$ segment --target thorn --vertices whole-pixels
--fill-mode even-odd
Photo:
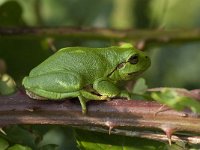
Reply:
[[[165,133],[167,137],[170,147],[172,143],[172,142],[171,138],[173,133],[176,131],[175,128],[169,127],[165,127],[167,126],[161,128]]]
[[[28,108],[24,109],[30,112],[33,112],[34,110],[35,109]]]
[[[7,135],[5,131],[1,128],[0,127],[0,132],[4,134],[5,135]]]
[[[166,131],[166,135],[168,139],[168,140],[170,147],[172,143],[171,138],[172,134],[168,134]]]
[[[112,128],[113,130],[113,126],[110,126],[109,129],[109,136],[111,133]]]
[[[109,121],[107,121],[106,120],[105,125],[109,127],[108,133],[109,133],[110,136],[112,130],[114,127],[113,123]]]

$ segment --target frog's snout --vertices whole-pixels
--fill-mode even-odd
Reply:
[[[144,57],[147,61],[152,61],[150,59],[146,54]]]
[[[151,65],[151,60],[147,55],[143,57],[145,58],[143,59],[146,65],[146,69],[147,68]]]

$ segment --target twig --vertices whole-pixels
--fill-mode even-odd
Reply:
[[[148,89],[147,91],[151,92],[155,91],[153,92],[158,92],[159,90],[159,92],[163,90],[167,89],[175,91],[181,95],[184,96],[192,98],[200,101],[200,89],[190,90],[189,90],[182,88],[174,88],[162,87],[158,87],[160,88],[156,88]]]
[[[168,141],[169,140],[167,136],[161,132],[157,131],[151,131],[139,130],[141,131],[134,130],[130,131],[132,130],[118,129],[113,129],[110,134],[114,134],[127,136],[134,137],[146,138],[154,140],[164,141]],[[200,143],[200,136],[195,136],[191,134],[182,135],[177,133],[177,134],[172,135],[170,140],[172,141],[181,142],[187,143],[198,144]],[[90,127],[80,126],[76,128],[78,128],[87,130],[92,131],[99,132],[108,133],[108,131],[109,130],[98,127]]]
[[[20,28],[0,28],[0,38],[7,37],[16,37],[16,36],[21,38],[26,37],[47,37],[68,38],[76,38],[84,40],[90,39],[93,40],[97,39],[100,40],[109,40],[122,41],[129,40],[138,42],[142,41],[154,43],[165,43],[172,42],[191,41],[200,40],[200,29],[193,29],[183,30],[179,29],[163,30],[119,30],[100,28],[84,28],[62,27],[22,27]]]
[[[81,107],[77,99],[61,101],[41,101],[33,100],[26,96],[23,91],[10,96],[0,96],[0,125],[3,126],[14,124],[54,124],[76,126],[82,127],[86,127],[90,130],[93,130],[102,132],[102,130],[107,131],[107,133],[117,134],[132,135],[129,133],[133,133],[133,130],[141,134],[133,134],[138,137],[154,138],[158,140],[165,140],[170,138],[169,136],[163,135],[166,138],[161,138],[158,136],[153,136],[159,131],[165,132],[167,135],[176,133],[174,131],[185,131],[192,132],[198,134],[200,133],[200,115],[189,112],[179,112],[169,109],[161,112],[156,115],[154,114],[162,105],[155,102],[147,101],[131,100],[127,100],[117,99],[110,101],[92,101],[88,102],[88,112],[85,116],[81,112]],[[194,137],[190,135],[189,136],[183,132],[182,135],[177,135],[178,138],[191,143],[195,143],[197,140],[199,144],[200,138],[199,136]],[[178,139],[171,136],[172,141],[178,141]],[[147,134],[149,131],[150,135],[144,135],[143,133]],[[97,127],[103,130],[95,129]],[[156,131],[155,133],[152,131]],[[159,132],[159,136],[161,133]]]

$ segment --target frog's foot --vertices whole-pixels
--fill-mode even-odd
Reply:
[[[124,90],[120,92],[119,96],[125,98],[127,98],[129,101],[131,99],[131,95],[128,91]]]
[[[109,100],[111,99],[107,96],[103,95],[104,96],[99,96],[101,100]]]
[[[81,90],[80,92],[82,96],[86,98],[87,99],[89,99],[86,101],[93,100],[109,100],[109,97],[106,95],[97,95],[84,90]]]
[[[40,96],[30,91],[26,90],[25,90],[27,95],[31,98],[33,99],[42,100],[47,100],[47,98]]]
[[[87,99],[82,96],[78,96],[81,106],[82,110],[82,114],[86,114],[87,112],[86,102],[89,101]]]
[[[82,113],[85,114],[86,114],[87,110],[86,103],[91,100],[110,100],[110,98],[109,97],[104,95],[100,96],[89,92],[84,90],[82,90],[81,89],[80,94],[78,97],[81,104],[82,109]]]

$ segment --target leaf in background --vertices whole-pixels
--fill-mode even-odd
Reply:
[[[12,78],[12,77],[7,74],[6,73],[6,64],[4,60],[0,58],[0,95],[6,95],[14,93],[16,90],[16,85],[15,81]]]
[[[25,25],[25,24],[22,18],[22,9],[20,5],[19,6],[18,2],[14,1],[10,1],[3,3],[0,7],[0,27],[3,26],[16,26]]]
[[[151,95],[152,98],[157,101],[164,104],[177,110],[182,110],[188,108],[192,110],[190,111],[197,113],[195,112],[200,112],[200,101],[197,100],[191,97],[186,96],[184,95],[172,88],[173,89],[168,88],[164,88],[159,92],[152,92]]]
[[[75,129],[75,136],[77,141],[78,147],[82,150],[96,150],[94,149],[103,150],[162,150],[165,148],[165,144],[163,143],[151,140],[144,139],[138,138],[124,137],[126,136],[111,135],[103,133],[93,132]]]
[[[199,150],[200,148],[200,144],[191,144],[189,145],[190,149],[191,150]]]
[[[6,149],[9,145],[7,141],[0,137],[0,150],[6,150]]]
[[[12,78],[12,77],[7,74],[6,74],[1,75],[0,73],[0,95],[8,95],[14,93],[16,90],[16,86],[15,82]]]
[[[145,93],[148,87],[147,88],[146,82],[144,78],[139,78],[136,82],[133,88],[132,93],[139,94],[140,95]]]
[[[198,19],[200,15],[199,12],[200,4],[198,0],[186,1],[184,2],[186,3],[182,3],[181,4],[182,0],[169,0],[165,1],[157,0],[152,0],[150,3],[150,8],[148,8],[152,11],[149,14],[149,15],[151,19],[151,24],[155,25],[153,26],[157,25],[157,28],[161,28],[161,27],[166,29],[169,28],[182,28],[182,29],[198,27],[200,22],[199,23],[199,19]],[[185,8],[189,7],[188,6],[193,9],[189,9],[185,15],[180,15],[183,14],[185,12]]]
[[[17,144],[15,144],[15,145],[7,149],[8,150],[32,150],[30,147],[24,146]]]
[[[48,144],[50,145],[45,145],[39,148],[39,150],[59,150],[58,145],[52,144]]]
[[[72,129],[68,127],[60,128],[62,127],[56,126],[48,126],[48,131],[41,136],[43,136],[41,140],[38,145],[39,149],[46,150],[50,149],[76,149],[76,144],[73,135]],[[40,126],[37,125],[35,129],[39,129],[37,128],[39,127],[41,132],[42,128],[45,130],[46,126]]]
[[[16,144],[16,143],[19,144],[26,145],[34,149],[36,148],[35,142],[35,138],[36,138],[30,131],[26,130],[21,126],[13,125],[14,126],[6,127],[5,126],[4,130],[6,134],[7,135],[3,135],[1,136],[5,138],[5,139],[9,141],[9,143]]]
[[[167,149],[165,150],[196,150],[194,149],[189,149],[188,143],[181,141],[177,142],[175,142],[171,145],[167,145]],[[191,148],[191,147],[190,146],[190,148]]]

